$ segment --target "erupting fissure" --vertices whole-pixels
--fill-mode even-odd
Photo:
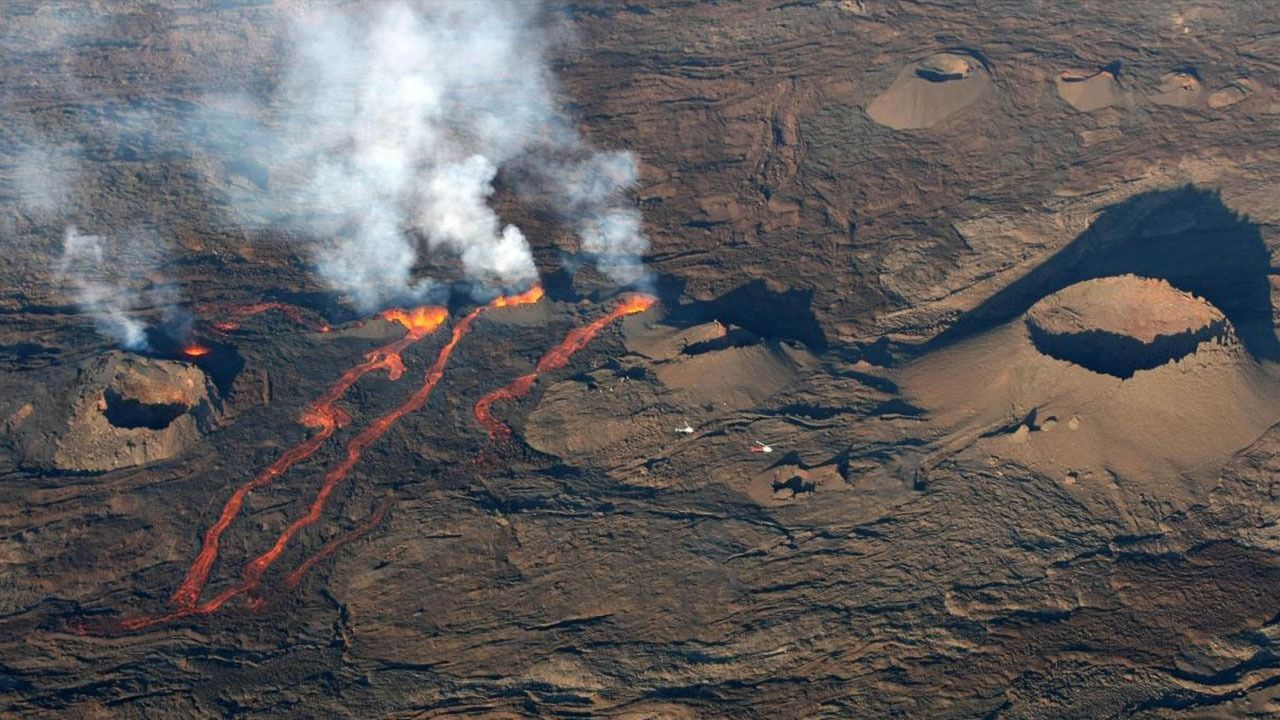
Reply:
[[[438,328],[447,319],[447,310],[439,307],[421,307],[411,311],[393,310],[382,313],[385,319],[403,324],[407,331],[403,337],[367,353],[363,361],[345,372],[321,396],[310,403],[301,413],[300,423],[316,432],[305,440],[291,447],[253,479],[239,487],[225,505],[218,521],[206,531],[201,551],[171,601],[181,609],[194,608],[217,556],[220,537],[239,513],[248,494],[269,484],[295,464],[313,455],[336,430],[351,419],[346,412],[336,406],[337,401],[362,377],[374,371],[386,369],[391,380],[399,380],[405,369],[401,356],[404,350]]]
[[[344,373],[321,397],[309,404],[302,414],[302,423],[317,430],[310,438],[290,448],[256,477],[238,488],[227,502],[217,522],[206,532],[202,549],[172,600],[177,609],[165,615],[127,618],[118,625],[127,632],[189,616],[212,614],[233,597],[254,592],[262,582],[263,576],[301,530],[319,520],[335,488],[347,478],[365,450],[406,415],[422,408],[444,375],[444,371],[458,343],[469,332],[476,318],[485,310],[538,302],[544,294],[538,285],[519,295],[503,296],[470,311],[455,324],[451,336],[425,374],[423,383],[405,402],[375,420],[348,442],[344,459],[326,473],[322,486],[305,514],[293,521],[267,550],[245,565],[240,580],[203,603],[198,602],[217,556],[219,539],[241,509],[248,493],[267,484],[298,462],[310,456],[351,417],[334,405],[359,378],[377,369],[386,369],[393,380],[405,371],[400,352],[444,324],[448,311],[437,307],[384,310],[382,318],[402,324],[408,331],[404,337],[367,354],[363,362]],[[284,579],[287,587],[295,587],[308,570],[380,522],[390,505],[384,502],[369,520],[328,543],[298,566]],[[250,601],[252,607],[260,607],[263,600],[256,598]]]
[[[507,385],[483,396],[474,407],[474,415],[479,424],[486,429],[491,439],[508,439],[511,435],[511,430],[506,424],[492,415],[492,405],[499,400],[515,400],[527,395],[540,375],[562,368],[567,365],[572,356],[585,347],[608,325],[622,317],[643,312],[651,307],[657,301],[654,297],[642,294],[634,294],[626,297],[608,314],[586,325],[570,330],[562,342],[551,349],[539,360],[533,372],[519,377]]]

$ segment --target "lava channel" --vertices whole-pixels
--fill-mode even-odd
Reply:
[[[499,400],[513,400],[521,398],[528,394],[539,376],[565,367],[573,355],[584,348],[609,324],[622,317],[643,312],[651,307],[657,301],[654,297],[642,294],[634,294],[626,297],[608,314],[586,325],[570,330],[562,342],[545,353],[536,365],[534,372],[519,377],[507,385],[483,396],[474,407],[474,415],[479,424],[486,429],[491,439],[510,439],[511,431],[507,425],[493,416],[492,405]]]
[[[521,295],[499,297],[487,305],[473,309],[454,326],[451,338],[441,349],[433,365],[427,370],[422,385],[404,403],[373,421],[348,443],[346,457],[326,474],[321,487],[307,512],[292,523],[281,533],[272,547],[248,563],[243,570],[241,581],[225,590],[196,609],[199,614],[210,614],[235,596],[253,591],[259,586],[266,571],[283,553],[294,536],[300,531],[320,519],[328,500],[338,485],[346,480],[366,449],[385,434],[393,425],[406,415],[422,408],[442,378],[446,367],[458,343],[469,332],[476,318],[486,309],[535,302],[542,297],[542,290],[537,286]]]
[[[211,323],[213,328],[222,332],[230,332],[238,329],[247,318],[272,310],[280,312],[297,324],[321,333],[330,332],[330,326],[326,323],[313,321],[307,318],[302,309],[296,306],[277,301],[267,301],[236,306],[208,306],[198,309],[202,314],[215,314],[223,317]]]
[[[346,371],[318,398],[308,404],[301,414],[300,422],[305,426],[316,430],[315,434],[286,450],[270,465],[251,480],[240,486],[226,503],[218,519],[205,533],[201,550],[182,583],[172,597],[172,602],[181,610],[190,610],[195,607],[218,553],[220,537],[239,513],[248,494],[267,485],[294,465],[312,455],[350,418],[336,403],[362,376],[384,368],[393,382],[401,377],[405,369],[401,356],[404,350],[438,328],[447,319],[447,310],[439,307],[421,307],[413,310],[391,310],[383,312],[384,319],[402,324],[408,330],[403,337],[366,354],[363,362]]]

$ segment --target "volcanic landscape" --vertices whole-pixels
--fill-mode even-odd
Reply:
[[[1280,716],[1280,7],[1269,0],[942,3],[901,0],[368,3],[241,0],[82,3],[12,0],[0,8],[0,715],[7,717],[664,718],[1227,718]]]

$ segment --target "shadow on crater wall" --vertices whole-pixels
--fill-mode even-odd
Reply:
[[[769,288],[764,280],[756,280],[739,287],[706,304],[716,319],[737,325],[763,337],[801,341],[815,351],[825,351],[828,346],[827,338],[812,308],[813,291],[792,289],[776,291]]]
[[[1269,277],[1270,257],[1257,226],[1224,205],[1219,194],[1189,185],[1176,190],[1144,193],[1106,209],[1088,229],[1041,265],[960,318],[958,322],[927,345],[930,350],[1016,318],[1043,297],[1075,283],[1094,278],[1130,273],[1145,277],[1162,278],[1178,288],[1205,298],[1227,315],[1244,347],[1256,358],[1280,361],[1280,345],[1274,331]]]

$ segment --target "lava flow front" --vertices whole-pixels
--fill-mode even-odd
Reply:
[[[301,563],[285,577],[285,588],[293,589],[300,583],[305,574],[317,564],[329,557],[343,546],[357,539],[379,524],[389,511],[394,503],[393,499],[389,498],[382,501],[370,516],[347,532],[326,542],[320,549]]]
[[[609,324],[622,317],[643,312],[651,307],[657,301],[654,297],[642,294],[626,296],[610,313],[586,325],[572,329],[561,343],[549,350],[538,362],[533,372],[517,378],[507,385],[483,396],[474,407],[475,418],[488,432],[491,439],[505,439],[510,437],[511,431],[507,425],[493,416],[491,407],[495,401],[518,399],[528,394],[539,376],[564,367],[573,355],[585,347]]]
[[[404,336],[367,354],[363,361],[345,372],[326,391],[303,410],[300,420],[302,424],[317,431],[307,439],[291,447],[253,479],[240,486],[226,503],[219,518],[205,533],[202,548],[172,600],[179,609],[192,610],[195,606],[217,556],[221,536],[239,513],[248,494],[269,484],[295,464],[313,455],[326,440],[351,418],[335,404],[362,376],[384,368],[392,381],[397,379],[405,372],[401,353],[408,347],[438,328],[447,319],[447,310],[439,307],[422,307],[410,311],[396,310],[384,312],[383,318],[403,324],[407,331]]]

